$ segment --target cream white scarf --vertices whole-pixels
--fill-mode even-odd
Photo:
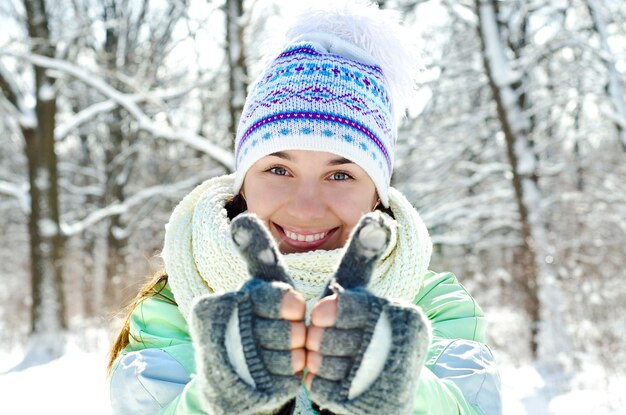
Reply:
[[[234,174],[210,179],[199,185],[176,206],[166,227],[165,242],[162,254],[170,286],[183,316],[187,317],[193,302],[197,297],[210,293],[222,293],[237,290],[249,277],[246,265],[230,236],[230,222],[224,205],[234,196],[232,191]],[[393,188],[389,188],[389,203],[396,220],[392,229],[391,243],[379,262],[369,285],[369,289],[379,296],[413,301],[421,287],[421,277],[427,270],[432,250],[432,246],[428,232],[418,213],[401,193]],[[338,265],[344,248],[330,251],[321,250],[284,255],[284,264],[298,291],[303,294],[310,305],[319,296]]]

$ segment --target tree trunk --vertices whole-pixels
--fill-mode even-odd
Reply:
[[[233,138],[235,137],[240,116],[242,112],[247,92],[248,82],[248,77],[245,59],[245,54],[243,28],[241,21],[243,14],[243,0],[226,0],[226,33],[227,49],[229,68],[229,112],[230,116],[229,127],[229,135]],[[234,144],[234,140],[230,140],[232,150]]]
[[[95,317],[103,308],[101,293],[97,291],[96,277],[97,273],[96,262],[96,240],[97,236],[96,232],[85,232],[82,239],[83,245],[83,273],[78,278],[80,295],[84,315],[88,318]],[[88,142],[88,136],[85,134],[80,134],[81,146],[81,154],[78,163],[79,168],[89,168],[92,163],[91,153]],[[84,203],[88,206],[92,206],[96,205],[98,201],[94,195],[88,195]],[[91,185],[90,180],[81,174],[78,184],[80,186],[87,186]],[[79,112],[76,107],[74,112]]]
[[[513,85],[520,80],[514,78],[509,62],[506,57],[505,49],[498,27],[498,18],[494,0],[475,0],[479,19],[479,34],[481,41],[484,67],[496,106],[507,148],[507,154],[513,175],[513,185],[520,218],[524,266],[527,271],[526,291],[527,299],[527,309],[532,321],[532,333],[531,348],[534,356],[543,363],[550,365],[558,365],[558,356],[570,350],[570,345],[560,313],[560,289],[556,283],[556,275],[551,264],[553,260],[547,238],[546,229],[541,207],[542,195],[538,184],[537,159],[528,136],[532,121],[525,116]]]
[[[56,100],[52,79],[47,76],[45,68],[34,67],[36,104],[35,108],[36,126],[22,126],[28,167],[31,196],[31,215],[29,222],[32,282],[31,351],[43,352],[42,358],[57,357],[63,352],[62,334],[67,327],[65,316],[65,301],[63,291],[63,238],[60,232],[58,183],[54,133],[56,109]],[[28,30],[33,46],[33,52],[50,57],[54,55],[54,48],[50,45],[47,16],[43,0],[24,0],[27,17]]]
[[[129,150],[129,139],[126,132],[122,130],[121,126],[124,121],[122,112],[118,109],[112,112],[113,120],[109,128],[109,147],[105,150],[107,180],[106,184],[105,205],[109,205],[113,203],[123,203],[125,199],[125,189],[133,160],[132,156],[118,157]],[[120,215],[112,215],[109,219],[107,234],[107,255],[106,272],[105,303],[108,310],[115,311],[122,305],[123,284],[126,280],[125,276],[127,267],[126,258],[127,238],[125,229],[126,225]]]
[[[104,200],[104,206],[114,203],[123,203],[125,196],[124,188],[128,180],[128,174],[124,174],[130,168],[131,158],[124,154],[128,149],[130,141],[127,136],[128,132],[123,130],[124,114],[121,109],[117,108],[110,115],[110,119],[108,127],[108,142],[105,148],[105,168],[106,180]],[[107,231],[107,238],[106,277],[104,289],[104,298],[106,310],[115,311],[121,306],[122,284],[126,270],[125,252],[126,238],[122,236],[124,227],[121,215],[112,215],[109,219]],[[130,28],[123,29],[114,23],[127,18],[124,13],[130,13],[126,8],[122,7],[114,0],[104,6],[103,13],[104,21],[112,23],[106,32],[104,48],[105,52],[105,64],[109,72],[113,74],[123,71],[123,66],[133,64],[127,60],[127,54],[125,50],[119,50],[125,46],[127,50],[133,47],[129,38]],[[114,77],[108,83],[121,92],[125,86]],[[119,56],[124,56],[123,62],[119,60]]]

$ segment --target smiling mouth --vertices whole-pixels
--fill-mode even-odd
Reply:
[[[323,232],[311,234],[300,234],[287,230],[273,222],[272,223],[278,231],[281,237],[281,240],[290,245],[297,248],[304,248],[311,249],[320,246],[328,240],[339,228],[334,228]]]

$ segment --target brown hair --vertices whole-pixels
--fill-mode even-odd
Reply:
[[[177,304],[161,293],[167,283],[167,274],[163,271],[159,271],[153,275],[151,279],[141,288],[135,298],[125,308],[126,316],[122,325],[113,343],[109,354],[109,358],[106,370],[109,377],[113,364],[124,348],[129,344],[132,334],[130,331],[130,321],[132,313],[139,303],[148,297],[159,296],[175,304]],[[133,337],[134,341],[138,339]]]

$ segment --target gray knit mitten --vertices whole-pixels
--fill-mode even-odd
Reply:
[[[283,295],[293,284],[282,266],[278,252],[270,234],[259,220],[251,215],[239,215],[231,224],[232,237],[247,262],[249,273],[253,278],[245,283],[239,291],[218,295],[208,295],[198,300],[193,306],[190,321],[190,329],[196,353],[197,375],[201,397],[210,414],[247,414],[273,411],[280,408],[295,396],[301,384],[301,378],[293,371],[290,346],[291,336],[291,322],[281,319],[280,306]]]
[[[430,341],[430,330],[426,319],[418,307],[409,303],[389,300],[375,296],[366,288],[377,262],[389,244],[390,236],[389,219],[376,211],[365,216],[356,227],[337,272],[328,285],[325,294],[338,293],[338,314],[335,326],[324,330],[319,352],[322,356],[321,366],[311,385],[311,398],[320,408],[329,410],[337,414],[410,414],[417,381]]]

